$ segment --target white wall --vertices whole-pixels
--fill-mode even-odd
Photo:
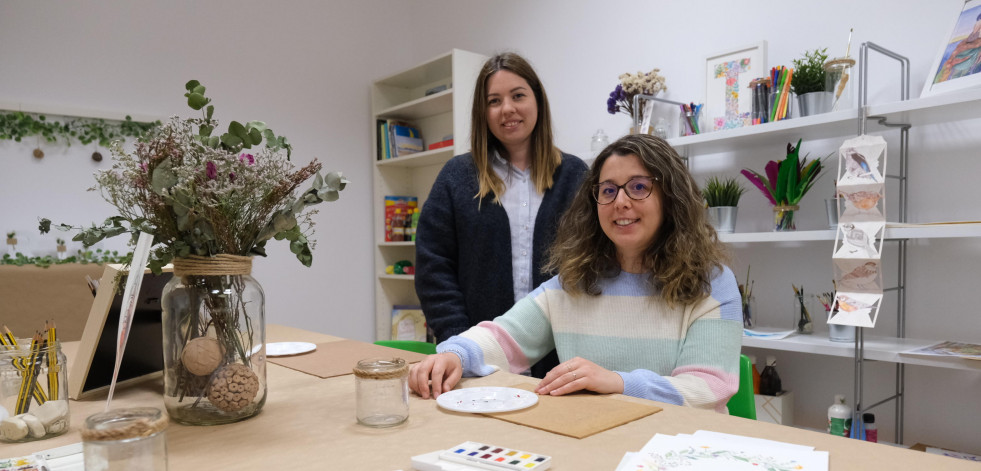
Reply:
[[[668,80],[667,99],[701,101],[705,56],[766,39],[769,65],[788,65],[804,51],[827,46],[831,55],[843,54],[850,27],[854,29],[852,55],[862,41],[871,41],[908,56],[912,66],[912,96],[918,96],[927,72],[961,3],[957,0],[783,2],[778,9],[749,1],[698,0],[687,2],[548,0],[535,1],[461,2],[452,0],[287,2],[277,10],[258,0],[209,2],[87,1],[44,6],[0,0],[0,102],[58,106],[161,116],[184,112],[182,83],[194,77],[208,86],[220,119],[262,119],[293,141],[299,163],[315,155],[353,180],[339,202],[321,206],[313,268],[299,267],[285,247],[273,246],[268,259],[257,261],[256,275],[267,291],[268,320],[370,341],[372,333],[372,234],[368,82],[458,47],[485,54],[511,49],[528,57],[547,86],[560,148],[586,156],[590,137],[598,127],[614,138],[625,133],[630,120],[605,113],[605,100],[620,74],[658,67]],[[90,149],[44,147],[49,156],[39,162],[30,157],[32,146],[0,142],[0,228],[32,233],[37,215],[80,224],[103,219],[110,209],[93,194],[83,193],[96,166],[86,159]],[[977,240],[910,242],[908,336],[980,342],[981,331],[971,293],[981,246]],[[911,130],[911,221],[981,219],[976,206],[977,190],[969,176],[981,172],[976,138],[981,122],[974,121]],[[976,425],[981,418],[981,402],[976,400],[981,374],[910,366],[907,370],[906,443],[924,442],[981,454]],[[736,248],[733,266],[737,274],[752,264],[763,321],[778,322],[790,300],[788,281],[817,289],[831,288],[830,247],[786,245]],[[796,391],[798,424],[820,429],[834,393],[845,393],[853,403],[851,360],[776,352],[785,387]],[[782,156],[782,149],[761,147],[696,158],[693,168],[698,177],[752,167]],[[897,100],[894,63],[874,56],[870,61],[872,102]],[[800,229],[819,228],[824,221],[823,195],[831,195],[831,178],[825,177],[802,204]],[[770,215],[760,196],[751,192],[742,201],[737,231],[764,230]],[[892,389],[891,365],[868,365],[866,404],[879,400]],[[882,440],[892,439],[892,405],[876,408]],[[840,145],[840,140],[805,142],[805,151],[823,156]],[[873,334],[890,335],[896,327],[887,305]],[[883,134],[894,144],[896,132]]]

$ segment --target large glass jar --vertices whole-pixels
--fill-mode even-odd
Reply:
[[[69,429],[70,421],[66,359],[57,340],[49,344],[42,339],[19,339],[9,336],[0,345],[0,442],[22,442],[43,439],[63,434]]]
[[[264,295],[260,285],[250,276],[251,258],[229,255],[221,255],[213,257],[191,257],[174,260],[174,276],[164,288],[162,302],[164,365],[164,403],[172,420],[189,425],[215,425],[242,420],[255,415],[261,410],[266,398]]]

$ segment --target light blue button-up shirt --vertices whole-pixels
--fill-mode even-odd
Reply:
[[[532,251],[535,222],[544,195],[537,192],[531,177],[531,169],[519,170],[495,152],[492,161],[492,168],[504,183],[505,190],[499,199],[508,216],[512,250],[512,268],[515,302],[523,298],[533,289],[532,282]]]

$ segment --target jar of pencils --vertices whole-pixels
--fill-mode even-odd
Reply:
[[[51,341],[41,333],[30,339],[18,339],[8,332],[0,336],[2,343],[0,347],[0,442],[26,442],[60,435],[68,430],[70,420],[68,396],[67,362],[60,345],[53,337],[53,328]]]
[[[679,120],[680,136],[689,136],[702,133],[705,128],[703,121],[702,104],[696,105],[693,103],[689,105],[681,105]]]

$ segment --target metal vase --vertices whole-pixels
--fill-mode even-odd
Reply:
[[[707,208],[709,221],[718,233],[732,233],[734,232],[738,207],[732,206],[719,206],[717,207],[711,207]]]
[[[833,98],[833,92],[822,91],[820,92],[810,92],[798,96],[800,116],[807,116],[830,112]]]

